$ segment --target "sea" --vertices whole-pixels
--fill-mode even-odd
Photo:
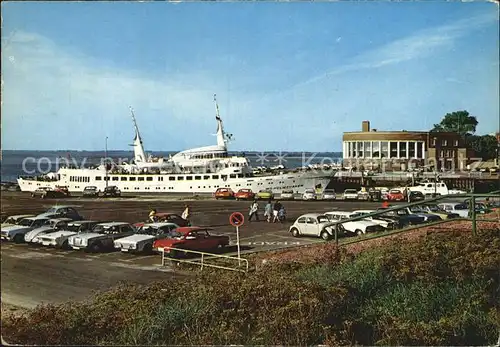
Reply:
[[[19,176],[44,174],[57,171],[59,167],[69,164],[80,167],[85,166],[92,166],[99,165],[102,159],[107,156],[117,162],[129,162],[133,157],[133,151],[108,151],[107,153],[103,151],[76,151],[72,150],[60,151],[45,151],[5,150],[1,152],[0,165],[2,182],[15,182]],[[261,167],[259,166],[271,167],[281,165],[289,169],[305,166],[319,164],[334,164],[339,163],[342,157],[342,152],[278,152],[274,151],[264,152],[258,152],[252,151],[240,152],[229,152],[230,155],[243,155],[247,157],[253,167]],[[176,151],[147,152],[156,157],[167,157],[176,153]]]

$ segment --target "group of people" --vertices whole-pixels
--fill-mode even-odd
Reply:
[[[286,211],[283,205],[278,201],[273,204],[272,200],[269,200],[266,205],[264,209],[264,217],[268,223],[284,222],[286,218]],[[259,216],[259,210],[260,208],[257,200],[255,200],[250,207],[249,216],[248,221],[252,221],[255,216],[256,221],[260,221]]]

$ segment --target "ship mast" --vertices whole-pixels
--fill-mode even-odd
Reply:
[[[134,125],[135,131],[135,136],[134,141],[132,145],[134,148],[134,159],[135,163],[146,162],[146,156],[144,151],[143,144],[139,131],[134,112],[132,107],[130,105],[129,107]]]
[[[214,101],[216,109],[216,113],[217,129],[217,134],[216,132],[217,140],[217,145],[225,150],[226,150],[226,145],[227,141],[225,137],[222,120],[220,117],[218,104],[216,98],[216,94],[214,94]]]

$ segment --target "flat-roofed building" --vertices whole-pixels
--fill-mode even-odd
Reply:
[[[343,156],[344,166],[358,166],[362,165],[366,168],[374,169],[378,168],[388,170],[404,170],[423,166],[434,167],[438,170],[458,170],[465,169],[473,155],[472,151],[468,150],[463,139],[459,134],[451,132],[436,132],[414,131],[379,131],[375,129],[370,129],[370,121],[363,121],[361,131],[343,133]]]

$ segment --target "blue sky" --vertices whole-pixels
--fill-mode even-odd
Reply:
[[[370,120],[373,128],[381,130],[428,130],[448,112],[466,109],[479,120],[478,133],[493,133],[499,128],[498,6],[492,3],[428,2],[381,2],[305,2],[301,3],[249,2],[168,3],[148,2],[2,3],[2,149],[102,149],[107,135],[109,149],[127,149],[134,136],[128,105],[134,107],[146,150],[177,150],[215,143],[215,112],[212,95],[216,92],[226,131],[235,134],[230,150],[275,150],[340,151],[342,132],[360,130],[362,120]]]

